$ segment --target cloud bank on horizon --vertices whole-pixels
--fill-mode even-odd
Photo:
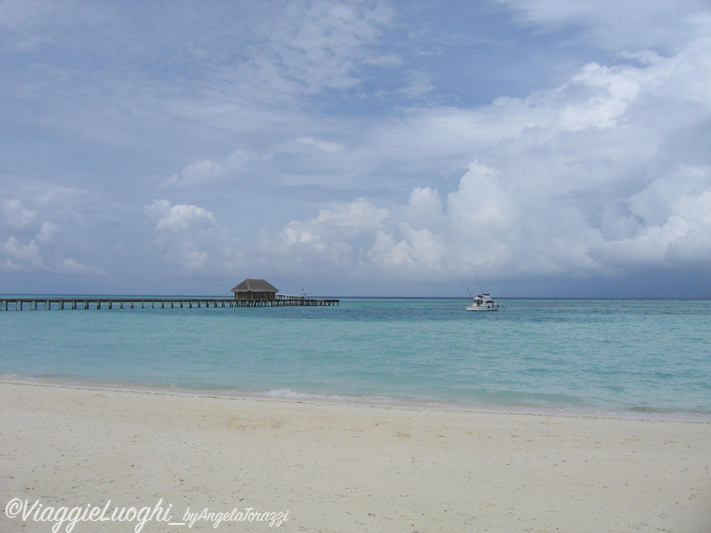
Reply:
[[[302,290],[324,294],[430,295],[461,292],[461,278],[477,274],[500,292],[535,296],[534,282],[552,295],[656,295],[659,279],[674,280],[674,291],[686,296],[711,296],[711,8],[705,0],[612,2],[556,0],[468,2],[335,1],[133,3],[11,0],[0,3],[0,138],[0,292],[220,293],[245,277],[266,277],[285,292]]]

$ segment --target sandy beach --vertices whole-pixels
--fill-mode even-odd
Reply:
[[[31,384],[0,383],[0,484],[2,532],[97,531],[200,531],[417,532],[501,531],[506,532],[626,532],[631,531],[708,532],[711,528],[711,421],[481,412],[427,408],[320,403]]]

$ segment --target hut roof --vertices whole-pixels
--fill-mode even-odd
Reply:
[[[233,288],[232,287],[231,292],[272,292],[276,293],[279,292],[278,289],[273,286],[265,280],[255,279],[246,279]]]

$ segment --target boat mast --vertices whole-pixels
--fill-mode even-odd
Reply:
[[[462,280],[468,293],[470,298],[474,298],[473,297],[463,277],[461,275],[460,277]]]
[[[484,293],[483,289],[479,280],[478,276],[475,273],[475,276],[479,285],[482,296]]]

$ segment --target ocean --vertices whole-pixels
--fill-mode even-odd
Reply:
[[[465,312],[469,299],[401,298],[343,298],[338,307],[295,307],[0,311],[0,379],[162,390],[208,391],[212,394],[248,395],[367,403],[404,404],[501,410],[625,414],[711,416],[711,299],[501,299],[504,309],[494,313]]]

